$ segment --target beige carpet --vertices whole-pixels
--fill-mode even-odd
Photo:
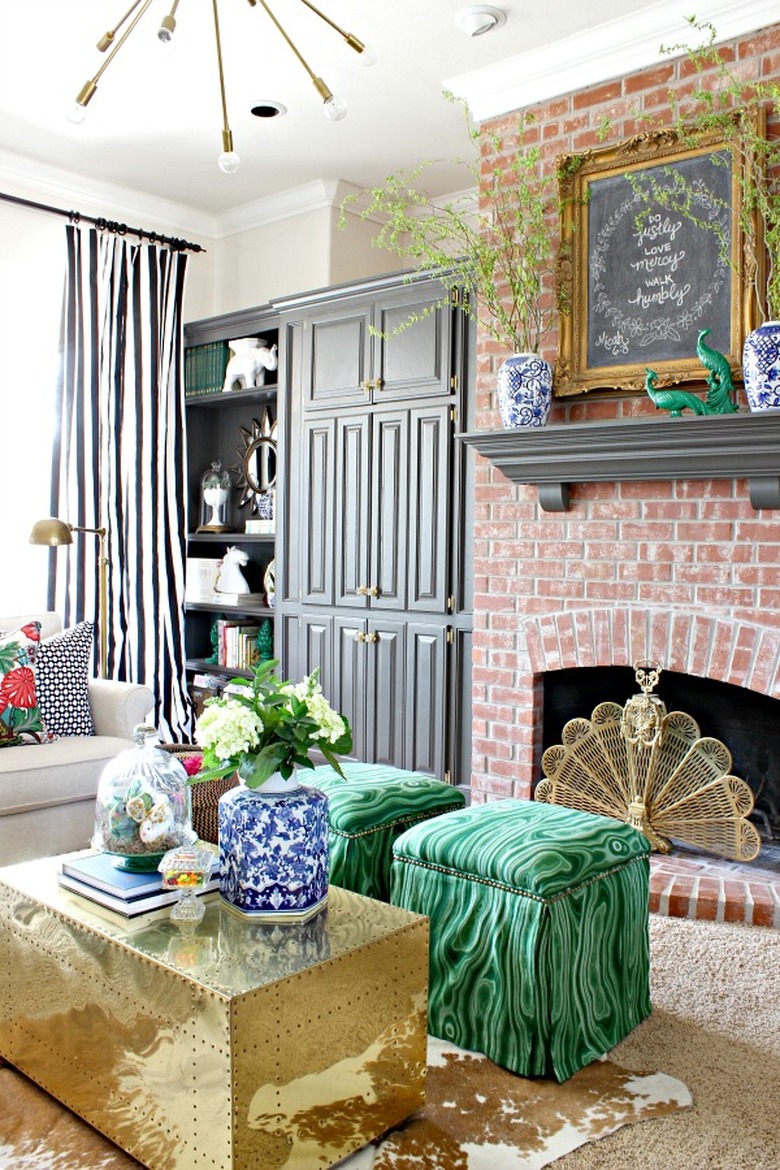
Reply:
[[[560,1170],[778,1170],[780,1166],[780,930],[682,920],[651,916],[652,986],[653,1014],[609,1055],[632,1069],[660,1068],[689,1085],[695,1102],[692,1110],[640,1126],[624,1129],[595,1146],[585,1146],[560,1162]]]
[[[564,1086],[515,1078],[487,1062],[436,1044],[431,1060],[428,1107],[373,1151],[363,1151],[341,1164],[348,1170],[503,1170],[535,1170],[555,1159],[560,1170],[779,1170],[780,1155],[780,931],[654,917],[651,922],[654,1012],[603,1062],[589,1066]],[[0,1169],[5,1170],[128,1170],[136,1164],[10,1069],[0,1068]],[[685,1084],[693,1093],[693,1108],[685,1108]],[[558,1113],[557,1125],[547,1124]]]

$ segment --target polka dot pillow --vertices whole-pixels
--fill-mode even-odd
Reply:
[[[44,727],[38,701],[36,682],[36,661],[40,645],[40,622],[32,621],[17,630],[0,635],[0,747],[24,742],[25,736],[37,741],[43,737]]]
[[[94,622],[84,621],[42,641],[39,648],[37,662],[37,677],[38,699],[45,726],[51,736],[90,736],[95,734],[89,698],[89,684],[94,635]]]

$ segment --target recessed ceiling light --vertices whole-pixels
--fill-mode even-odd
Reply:
[[[254,116],[264,119],[272,118],[284,115],[287,111],[286,107],[280,102],[269,100],[262,100],[251,108],[251,112]]]
[[[481,5],[464,8],[455,14],[454,21],[457,26],[469,36],[474,37],[481,35],[503,25],[506,21],[506,13],[494,7]]]

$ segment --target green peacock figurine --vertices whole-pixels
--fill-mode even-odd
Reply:
[[[699,332],[696,349],[700,362],[709,372],[706,379],[708,390],[704,400],[693,392],[674,389],[661,389],[657,388],[658,374],[646,368],[645,390],[657,409],[668,410],[671,417],[681,417],[683,411],[687,409],[698,415],[732,414],[738,411],[736,400],[737,393],[732,381],[730,364],[723,354],[707,345],[705,339],[712,330],[706,329]]]

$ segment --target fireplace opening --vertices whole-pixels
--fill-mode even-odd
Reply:
[[[732,774],[744,780],[753,792],[756,807],[750,817],[762,839],[761,861],[776,853],[780,856],[780,701],[751,690],[715,680],[663,670],[654,692],[662,699],[668,711],[684,711],[694,718],[702,734],[720,740],[732,754]],[[609,701],[622,705],[639,691],[632,666],[574,668],[545,672],[543,679],[543,749],[562,742],[563,727],[573,717],[588,717],[599,703]]]

